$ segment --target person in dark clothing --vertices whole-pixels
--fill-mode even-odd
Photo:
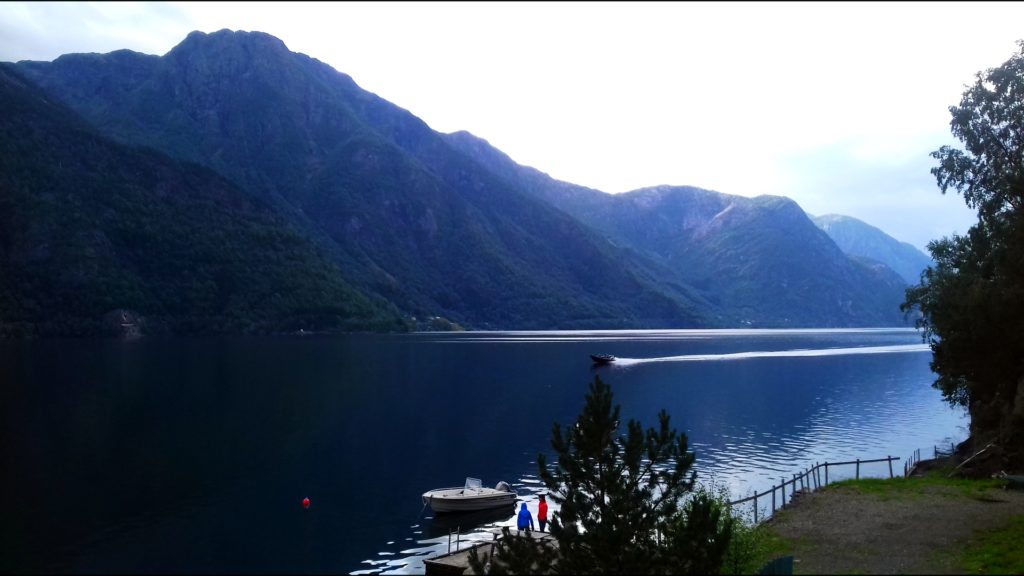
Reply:
[[[534,522],[531,514],[527,508],[527,504],[523,502],[518,515],[517,526],[518,530],[526,530],[528,533],[534,529]]]
[[[547,519],[548,507],[544,493],[539,495],[538,514],[537,519],[538,517],[539,528],[541,532],[545,532],[545,527],[547,523]]]

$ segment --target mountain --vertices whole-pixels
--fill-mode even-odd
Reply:
[[[917,284],[920,280],[920,275],[922,271],[933,264],[931,258],[909,243],[899,241],[877,228],[857,219],[847,216],[830,214],[811,218],[813,222],[828,234],[845,253],[883,263],[897,272],[908,285]]]
[[[439,134],[409,112],[361,89],[350,77],[317,60],[291,51],[278,39],[265,33],[221,31],[210,34],[195,32],[162,57],[121,50],[105,54],[67,54],[51,62],[23,61],[11,66],[55,104],[65,105],[111,147],[168,161],[184,170],[214,178],[235,199],[221,207],[215,227],[238,227],[255,218],[286,230],[345,293],[328,298],[342,307],[375,307],[362,318],[383,324],[379,311],[389,309],[418,326],[453,322],[477,329],[680,328],[691,327],[820,327],[901,325],[902,282],[885,264],[847,255],[790,200],[779,197],[744,198],[690,187],[658,187],[615,195],[558,181],[537,170],[521,166],[471,133]],[[12,182],[30,197],[45,193],[31,178]],[[103,213],[111,225],[123,216],[133,223],[136,216],[114,207]],[[191,192],[196,205],[209,201],[205,184]],[[164,318],[191,317],[188,305],[165,312]],[[183,213],[165,214],[170,222],[198,217]],[[217,275],[201,284],[223,292]],[[175,265],[186,266],[196,254],[182,254]],[[142,260],[157,244],[137,247]],[[175,282],[172,275],[147,282]],[[190,229],[184,238],[203,236]],[[222,258],[221,266],[241,265]]]
[[[336,265],[318,251],[314,243],[260,198],[249,194],[208,168],[170,158],[154,150],[125,146],[103,136],[75,113],[46,96],[9,65],[0,66],[0,206],[0,335],[63,335],[135,332],[256,332],[306,329],[405,330],[403,319],[386,301],[360,293],[345,281]]]
[[[632,254],[612,244],[574,218],[494,176],[408,112],[358,87],[349,77],[316,60],[288,50],[280,40],[264,33],[222,31],[210,34],[194,32],[164,56],[156,57],[123,50],[107,54],[70,54],[51,62],[19,62],[16,67],[55,99],[74,109],[97,129],[126,145],[151,147],[177,159],[207,166],[273,208],[297,229],[306,230],[356,288],[381,296],[416,318],[441,316],[469,327],[519,329],[685,327],[713,325],[708,313],[714,307],[685,285],[658,278]]]
[[[692,187],[660,186],[613,195],[556,180],[535,169],[519,165],[481,139],[463,132],[448,135],[449,141],[496,174],[605,234],[610,241],[653,259],[678,281],[695,287],[720,309],[724,324],[766,327],[904,325],[904,320],[898,308],[904,297],[904,283],[895,272],[875,262],[849,257],[790,199],[768,196],[745,198]]]

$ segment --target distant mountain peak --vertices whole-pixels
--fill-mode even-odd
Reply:
[[[172,49],[171,52],[228,43],[243,44],[254,47],[259,47],[289,51],[284,42],[278,38],[265,32],[255,31],[233,30],[225,28],[212,33],[208,33],[197,30],[188,34],[185,39]]]
[[[812,221],[829,235],[844,253],[852,256],[869,259],[884,263],[894,270],[909,284],[917,284],[921,272],[933,263],[931,259],[911,244],[897,240],[880,229],[853,217],[837,214],[827,214],[811,217]]]
[[[117,67],[132,66],[140,62],[151,62],[159,60],[159,56],[151,55],[126,49],[121,49],[107,53],[70,53],[61,55],[53,61],[54,64],[71,66],[86,63],[105,66],[110,65]],[[21,61],[17,64],[24,66],[33,66],[42,62],[36,61]]]
[[[169,51],[165,56],[168,60],[176,62],[181,66],[195,68],[199,71],[207,71],[222,75],[237,72],[239,66],[272,69],[281,69],[287,64],[293,62],[296,54],[290,51],[281,39],[263,32],[232,31],[227,28],[211,33],[193,31],[181,42]]]

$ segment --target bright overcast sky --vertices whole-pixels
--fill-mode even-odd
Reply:
[[[840,213],[856,217],[922,249],[930,239],[965,232],[976,219],[957,194],[941,195],[929,170],[936,162],[927,155],[943,144],[960,145],[949,133],[949,113],[976,72],[1003,64],[1017,49],[1016,40],[1024,37],[1024,2],[744,3],[732,2],[402,3],[374,2],[310,3],[0,3],[0,61],[50,60],[69,52],[107,52],[123,48],[162,56],[194,30],[259,30],[280,38],[291,50],[307,54],[351,76],[360,86],[413,113],[439,132],[466,130],[483,138],[521,164],[535,167],[555,178],[613,193],[661,184],[691,185],[736,195],[780,194],[794,199],[810,214]]]

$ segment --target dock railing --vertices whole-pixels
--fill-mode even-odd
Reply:
[[[781,478],[780,484],[773,486],[769,489],[759,493],[755,491],[753,495],[737,500],[729,502],[729,506],[735,506],[752,502],[754,524],[768,518],[769,502],[771,514],[790,503],[795,496],[805,493],[812,492],[830,483],[829,470],[839,467],[851,466],[855,467],[854,479],[860,479],[862,465],[884,462],[888,464],[888,471],[890,479],[894,477],[892,462],[902,460],[898,457],[886,456],[885,458],[871,459],[856,459],[852,461],[816,463],[801,472],[792,474],[791,479]],[[765,514],[760,514],[761,502],[764,502]],[[905,467],[904,474],[906,475],[908,471]]]

